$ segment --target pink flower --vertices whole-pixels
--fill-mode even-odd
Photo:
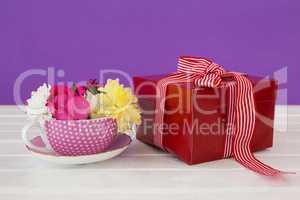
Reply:
[[[84,96],[74,96],[74,97],[69,99],[67,106],[68,113],[71,118],[75,120],[83,119],[87,119],[89,115],[90,111],[90,107],[89,103],[85,98]]]
[[[53,85],[55,86],[51,87],[50,93],[50,97],[48,98],[47,105],[53,117],[59,120],[72,120],[87,119],[90,111],[90,107],[88,102],[84,97],[82,91],[77,93],[79,94],[74,94],[70,88],[64,85]]]
[[[75,83],[75,90],[76,94],[80,96],[84,96],[86,92],[86,87],[81,85],[77,83],[76,85]]]

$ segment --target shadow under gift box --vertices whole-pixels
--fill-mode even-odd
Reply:
[[[225,135],[229,101],[229,91],[228,87],[209,88],[205,87],[196,87],[188,83],[183,83],[179,84],[172,84],[168,85],[166,98],[163,130],[163,146],[165,150],[176,155],[180,159],[189,164],[195,164],[219,159],[223,159],[226,135]],[[248,75],[249,80],[252,82],[254,89],[254,97],[256,113],[256,120],[255,127],[251,143],[251,151],[259,151],[273,146],[273,125],[276,95],[278,86],[277,81]],[[143,142],[155,146],[153,129],[156,103],[156,88],[158,81],[162,79],[166,75],[159,75],[155,76],[133,77],[135,93],[138,98],[140,107],[142,111],[142,123],[138,128],[136,138]],[[227,82],[233,81],[231,78],[225,78]]]

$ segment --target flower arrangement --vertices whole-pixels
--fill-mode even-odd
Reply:
[[[141,122],[141,113],[137,104],[137,98],[133,95],[131,90],[129,87],[125,87],[119,83],[118,79],[114,80],[109,79],[104,86],[100,86],[96,80],[90,80],[84,85],[75,83],[70,87],[63,85],[54,85],[52,86],[44,84],[35,91],[32,92],[31,96],[27,101],[27,113],[30,115],[36,115],[47,119],[66,120],[77,120],[92,119],[104,117],[111,117],[117,120],[119,132],[125,132],[131,129],[132,125],[139,125]]]

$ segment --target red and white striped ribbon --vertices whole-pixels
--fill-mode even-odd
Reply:
[[[232,83],[225,83],[229,90],[229,99],[230,101],[228,110],[224,158],[233,156],[235,160],[247,168],[252,170],[262,175],[273,176],[289,172],[283,172],[273,168],[263,163],[256,159],[251,151],[250,146],[255,125],[255,108],[253,94],[253,87],[251,82],[246,77],[241,75],[238,73],[230,73],[236,82]],[[202,87],[218,87],[222,81],[222,77],[226,72],[221,66],[207,59],[199,57],[183,56],[179,58],[177,72],[162,79],[158,82],[156,108],[154,132],[154,143],[163,149],[163,128],[164,118],[165,102],[167,86],[172,83],[180,83],[182,82],[193,83],[197,86]]]

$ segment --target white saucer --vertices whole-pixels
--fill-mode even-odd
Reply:
[[[103,152],[97,154],[81,156],[62,156],[54,152],[52,153],[46,153],[37,151],[32,149],[27,146],[26,146],[33,156],[42,160],[43,160],[58,164],[69,165],[85,164],[92,163],[107,160],[116,156],[120,154],[126,149],[127,149],[132,140],[131,140],[130,136],[129,136],[125,134],[119,134],[116,139],[113,143],[108,149]],[[36,146],[43,147],[45,146],[43,142],[42,141],[40,136],[38,136],[33,139],[32,138],[32,143],[36,145]]]

